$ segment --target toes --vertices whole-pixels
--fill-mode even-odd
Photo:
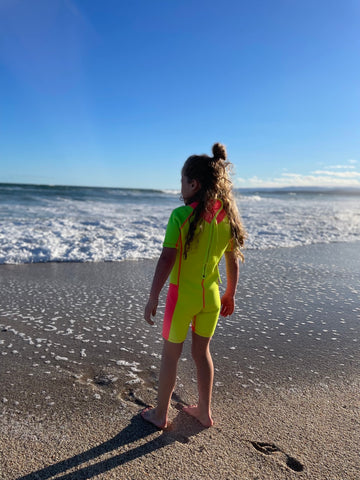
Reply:
[[[167,427],[167,423],[158,422],[154,417],[154,407],[148,407],[143,410],[142,409],[141,415],[144,420],[149,423],[153,425],[159,429],[166,429]]]
[[[142,418],[148,421],[149,417],[148,411],[149,412],[154,408],[152,407],[148,407],[144,409],[141,412],[141,414]]]

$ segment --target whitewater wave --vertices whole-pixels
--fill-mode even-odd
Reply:
[[[154,258],[159,255],[169,215],[174,208],[180,205],[179,192],[174,190],[164,191],[154,190],[81,188],[71,187],[8,186],[0,185],[0,264],[51,262],[69,262],[119,261],[129,259]],[[350,196],[305,194],[287,195],[267,192],[243,192],[236,197],[248,235],[247,249],[262,249],[299,246],[317,243],[350,242],[360,240],[360,207],[357,197]]]

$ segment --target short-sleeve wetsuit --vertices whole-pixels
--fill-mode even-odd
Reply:
[[[219,279],[218,264],[224,253],[232,249],[231,232],[229,221],[221,201],[216,199],[210,214],[205,215],[200,231],[198,227],[185,260],[183,256],[183,251],[191,217],[197,204],[195,203],[177,208],[172,212],[168,223],[163,246],[177,249],[176,261],[170,275],[170,282],[167,296],[163,327],[163,337],[167,340],[174,343],[181,343],[185,340],[190,323],[192,324],[192,330],[198,335],[209,338],[214,334],[221,306],[218,284]]]

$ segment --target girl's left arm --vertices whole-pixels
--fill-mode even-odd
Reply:
[[[177,249],[175,248],[164,247],[158,261],[155,272],[149,297],[147,304],[145,308],[144,317],[147,322],[151,325],[154,325],[154,322],[151,318],[151,316],[155,316],[157,308],[159,295],[174,265],[176,259]]]

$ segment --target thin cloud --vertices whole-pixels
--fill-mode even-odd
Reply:
[[[323,162],[320,162],[319,165],[325,170],[338,170],[338,169],[342,170],[355,169],[358,162],[357,160],[353,159],[349,159],[343,164],[331,165],[327,165]]]
[[[273,178],[262,178],[255,176],[248,178],[238,178],[237,183],[240,187],[255,188],[266,188],[297,187],[360,187],[360,180],[356,177],[360,177],[360,172],[339,172],[317,171],[307,175],[284,172],[279,177]]]
[[[344,164],[330,165],[322,164],[322,169],[312,171],[307,174],[302,174],[290,172],[285,167],[279,177],[271,178],[261,178],[257,175],[247,178],[238,178],[237,183],[240,187],[257,188],[266,188],[297,187],[351,187],[360,188],[360,173],[357,167],[358,161],[355,159],[347,159]]]
[[[355,165],[334,165],[332,166],[328,166],[324,168],[333,169],[354,169],[356,168]]]
[[[325,175],[334,177],[345,178],[355,178],[360,177],[360,172],[352,171],[348,171],[340,172],[324,170],[319,170],[311,172],[314,175]]]
[[[328,175],[319,171],[316,173],[311,171],[311,174],[305,175],[293,173],[285,173],[279,178],[274,179],[274,183],[278,182],[279,186],[311,186],[315,187],[320,186],[329,187],[333,187],[360,186],[360,181],[355,178],[351,177],[352,178],[334,175]]]

